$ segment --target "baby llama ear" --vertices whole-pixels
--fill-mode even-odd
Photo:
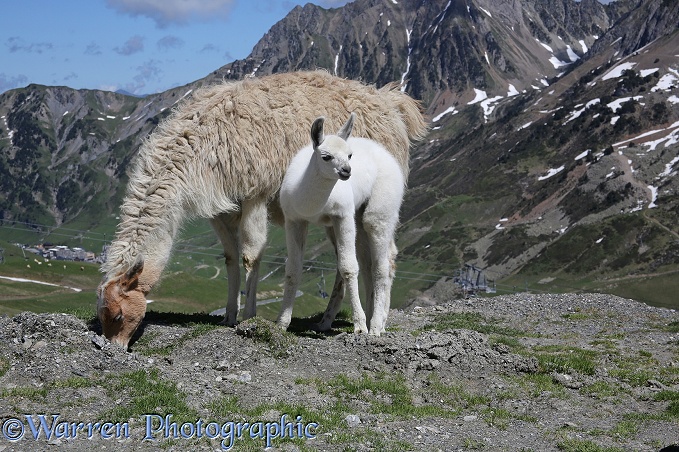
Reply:
[[[349,137],[352,131],[353,126],[355,118],[356,118],[356,114],[352,112],[348,121],[344,124],[340,130],[337,135],[346,141]]]
[[[324,136],[323,129],[325,117],[318,117],[313,123],[311,127],[311,136],[314,149],[322,144],[324,140]]]

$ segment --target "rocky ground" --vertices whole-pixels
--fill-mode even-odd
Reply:
[[[601,294],[555,295],[522,294],[484,299],[450,299],[444,283],[438,285],[403,311],[391,311],[387,333],[379,338],[352,335],[349,322],[340,319],[331,335],[318,335],[307,330],[308,320],[295,319],[292,334],[284,334],[264,320],[243,322],[236,329],[219,326],[207,316],[149,314],[143,333],[127,353],[98,335],[97,323],[62,314],[23,313],[12,318],[0,317],[0,451],[29,450],[225,450],[261,450],[269,439],[274,450],[479,450],[656,451],[679,442],[679,313]]]

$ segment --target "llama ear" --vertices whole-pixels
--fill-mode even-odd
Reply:
[[[356,114],[352,112],[348,121],[344,124],[340,130],[337,135],[346,141],[349,137],[352,131],[353,125],[356,115]]]
[[[143,270],[144,262],[143,256],[139,255],[136,261],[132,267],[125,273],[121,280],[121,284],[126,292],[134,288],[137,286],[139,278]]]
[[[324,136],[323,129],[325,117],[318,117],[314,122],[311,127],[311,136],[314,149],[322,144],[324,140]]]

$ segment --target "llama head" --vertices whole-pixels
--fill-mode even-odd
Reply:
[[[324,117],[317,118],[312,125],[311,130],[312,143],[315,156],[322,174],[331,179],[336,179],[347,180],[351,175],[351,166],[349,162],[352,156],[352,150],[347,142],[352,130],[355,117],[355,113],[351,113],[350,117],[337,134],[335,135],[324,136],[323,130],[324,122]]]
[[[145,293],[140,289],[139,278],[143,270],[143,260],[141,256],[128,271],[113,278],[103,280],[97,290],[98,299],[97,308],[97,313],[101,323],[104,335],[112,342],[120,345],[127,349],[131,339],[144,317],[146,309],[146,302]]]

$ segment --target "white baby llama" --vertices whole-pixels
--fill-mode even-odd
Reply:
[[[356,250],[357,227],[359,231],[359,247],[368,247],[360,250],[359,257],[365,256],[361,263],[364,270],[368,270],[366,286],[370,327],[369,334],[379,336],[384,330],[390,302],[390,294],[393,277],[392,265],[396,250],[393,242],[405,185],[403,173],[394,157],[382,146],[376,142],[365,138],[350,137],[355,117],[354,112],[336,135],[323,136],[324,117],[316,119],[311,127],[312,144],[300,150],[293,158],[284,177],[280,192],[280,204],[284,214],[288,255],[283,303],[277,324],[286,329],[291,321],[293,301],[301,278],[304,246],[309,222],[332,229],[335,238],[339,273],[342,277],[352,306],[355,333],[368,333],[365,313],[361,306],[358,289],[359,267]],[[339,306],[338,302],[330,316],[334,316]]]

